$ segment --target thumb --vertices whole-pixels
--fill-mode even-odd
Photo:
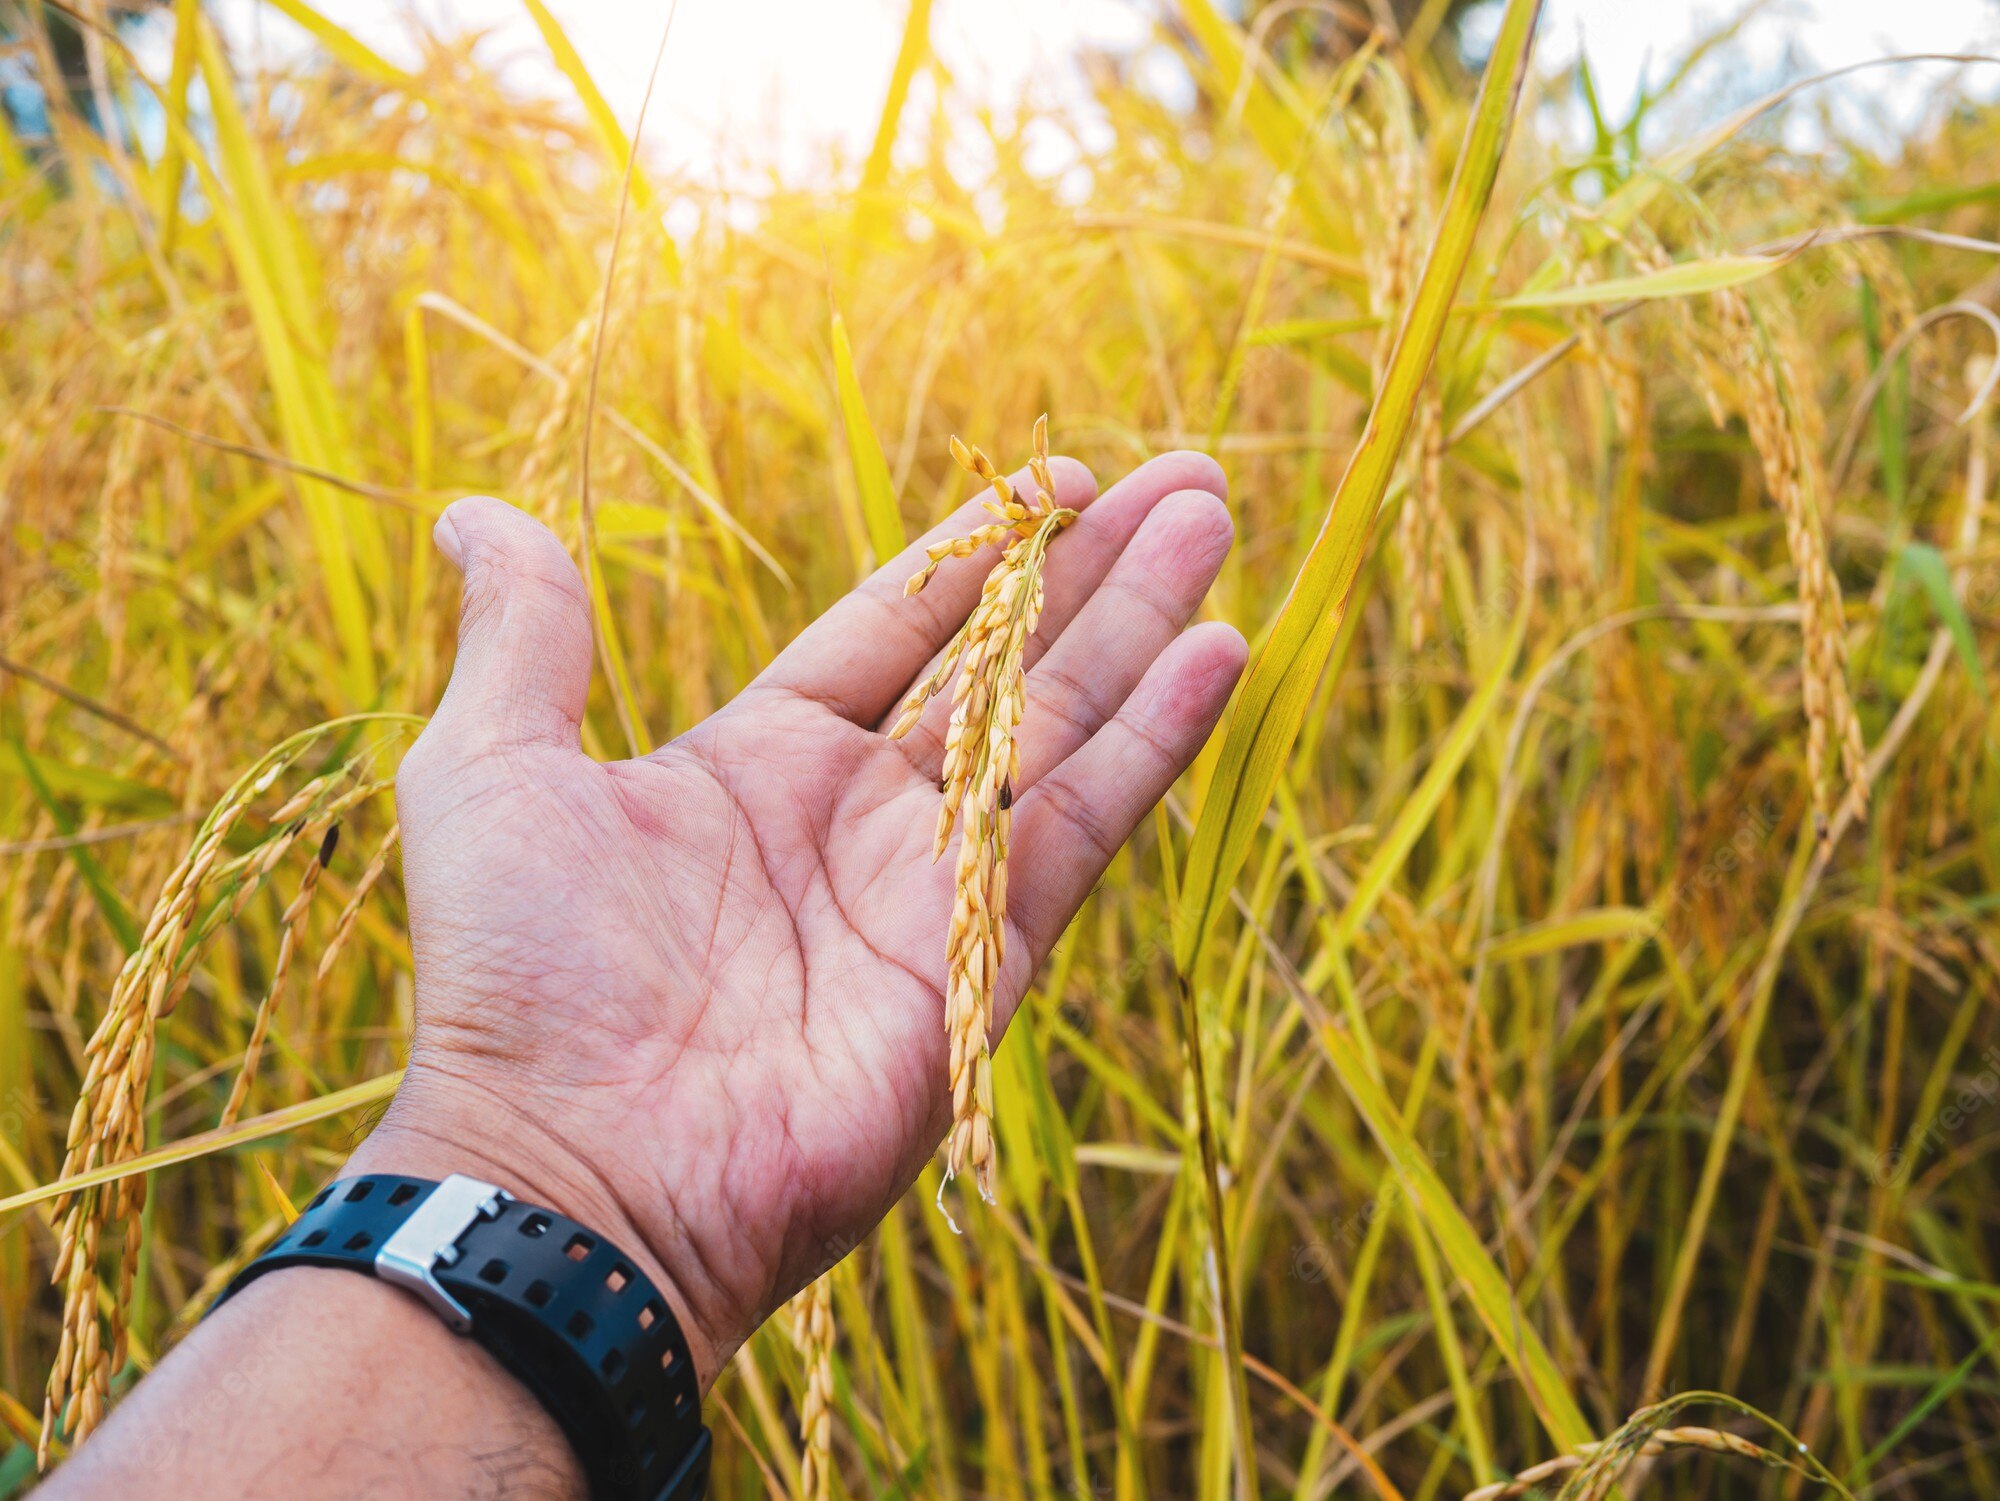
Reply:
[[[456,662],[437,717],[458,733],[501,744],[553,744],[576,750],[592,671],[593,639],[585,586],[568,552],[548,529],[512,505],[493,497],[466,497],[447,506],[434,527],[437,547],[464,575]]]

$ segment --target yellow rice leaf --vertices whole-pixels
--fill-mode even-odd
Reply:
[[[225,1150],[286,1133],[389,1098],[401,1082],[403,1071],[398,1069],[357,1084],[237,1123],[229,1128],[202,1132],[119,1163],[104,1166],[0,1199],[0,1215],[48,1201],[58,1195],[185,1163]]]
[[[166,91],[160,100],[163,112],[184,129],[177,131],[169,129],[154,180],[155,210],[161,221],[162,253],[170,257],[178,235],[181,209],[180,196],[185,163],[182,148],[188,112],[188,91],[195,65],[195,43],[199,19],[199,0],[175,0],[174,43]]]
[[[0,1421],[13,1431],[23,1443],[30,1441],[37,1431],[38,1418],[10,1393],[0,1389]]]
[[[25,182],[36,171],[33,163],[17,137],[11,120],[4,111],[0,111],[0,181],[12,186]]]
[[[1780,255],[1725,255],[1680,262],[1655,272],[1542,291],[1531,291],[1482,303],[1482,310],[1504,311],[1582,307],[1698,295],[1754,282],[1785,265],[1798,251]]]
[[[272,1207],[288,1226],[295,1223],[298,1217],[298,1210],[277,1180],[262,1156],[252,1157],[253,1164],[259,1176],[261,1186]]]
[[[1290,170],[1298,160],[1314,113],[1284,78],[1257,68],[1258,56],[1247,43],[1243,31],[1209,0],[1183,0],[1178,13],[1208,60],[1212,87],[1222,100],[1241,103],[1243,123],[1279,170]]]
[[[1139,1174],[1169,1177],[1177,1175],[1185,1165],[1185,1153],[1172,1152],[1138,1144],[1105,1141],[1081,1143],[1074,1148],[1074,1160],[1079,1165],[1100,1167]]]
[[[1529,925],[1493,941],[1487,955],[1494,964],[1536,957],[1569,948],[1632,938],[1646,938],[1658,931],[1661,922],[1656,911],[1620,907],[1597,909],[1565,918]]]
[[[358,75],[392,87],[406,87],[414,81],[412,76],[393,64],[303,0],[266,0],[272,7],[314,38],[335,60]]]
[[[793,585],[789,575],[773,554],[708,489],[660,443],[616,407],[601,407],[599,417],[632,441],[689,493],[691,497],[770,571],[788,589]],[[428,291],[418,295],[414,305],[444,317],[503,351],[547,380],[559,383],[563,377],[547,362],[443,294]]]

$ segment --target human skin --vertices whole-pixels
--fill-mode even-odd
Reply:
[[[409,1066],[395,1101],[342,1173],[473,1174],[577,1219],[621,1247],[663,1291],[690,1340],[704,1392],[738,1345],[783,1301],[860,1241],[913,1182],[950,1121],[942,995],[953,861],[931,859],[947,702],[935,702],[912,735],[890,742],[884,719],[969,612],[994,554],[947,561],[920,596],[902,597],[925,544],[978,523],[975,500],[828,610],[725,708],[646,757],[599,764],[580,749],[594,641],[583,581],[557,538],[503,501],[474,497],[445,511],[435,541],[464,577],[458,654],[448,692],[396,778],[418,1003]],[[511,1376],[400,1289],[346,1272],[300,1268],[267,1275],[207,1320],[141,1383],[46,1487],[47,1496],[582,1496],[582,1477],[561,1433]],[[1082,465],[1054,460],[1059,501],[1082,512],[1050,551],[1043,623],[1031,648],[996,1035],[1109,860],[1214,729],[1246,657],[1241,635],[1221,622],[1189,626],[1232,541],[1222,472],[1204,456],[1173,452],[1148,462],[1100,496]]]

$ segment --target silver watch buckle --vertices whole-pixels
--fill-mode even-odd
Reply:
[[[423,1300],[458,1334],[471,1330],[471,1314],[436,1280],[435,1270],[455,1264],[461,1253],[457,1243],[478,1221],[495,1218],[513,1196],[497,1186],[460,1174],[453,1174],[441,1181],[380,1248],[373,1263],[379,1279],[407,1288]]]

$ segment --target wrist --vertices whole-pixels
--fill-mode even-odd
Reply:
[[[699,1290],[673,1271],[656,1237],[647,1235],[614,1186],[545,1119],[535,1119],[513,1101],[469,1083],[412,1067],[385,1117],[351,1155],[342,1176],[389,1173],[441,1180],[457,1172],[492,1183],[528,1205],[553,1209],[616,1245],[667,1302],[687,1340],[704,1394],[715,1379],[721,1351],[700,1314]]]

